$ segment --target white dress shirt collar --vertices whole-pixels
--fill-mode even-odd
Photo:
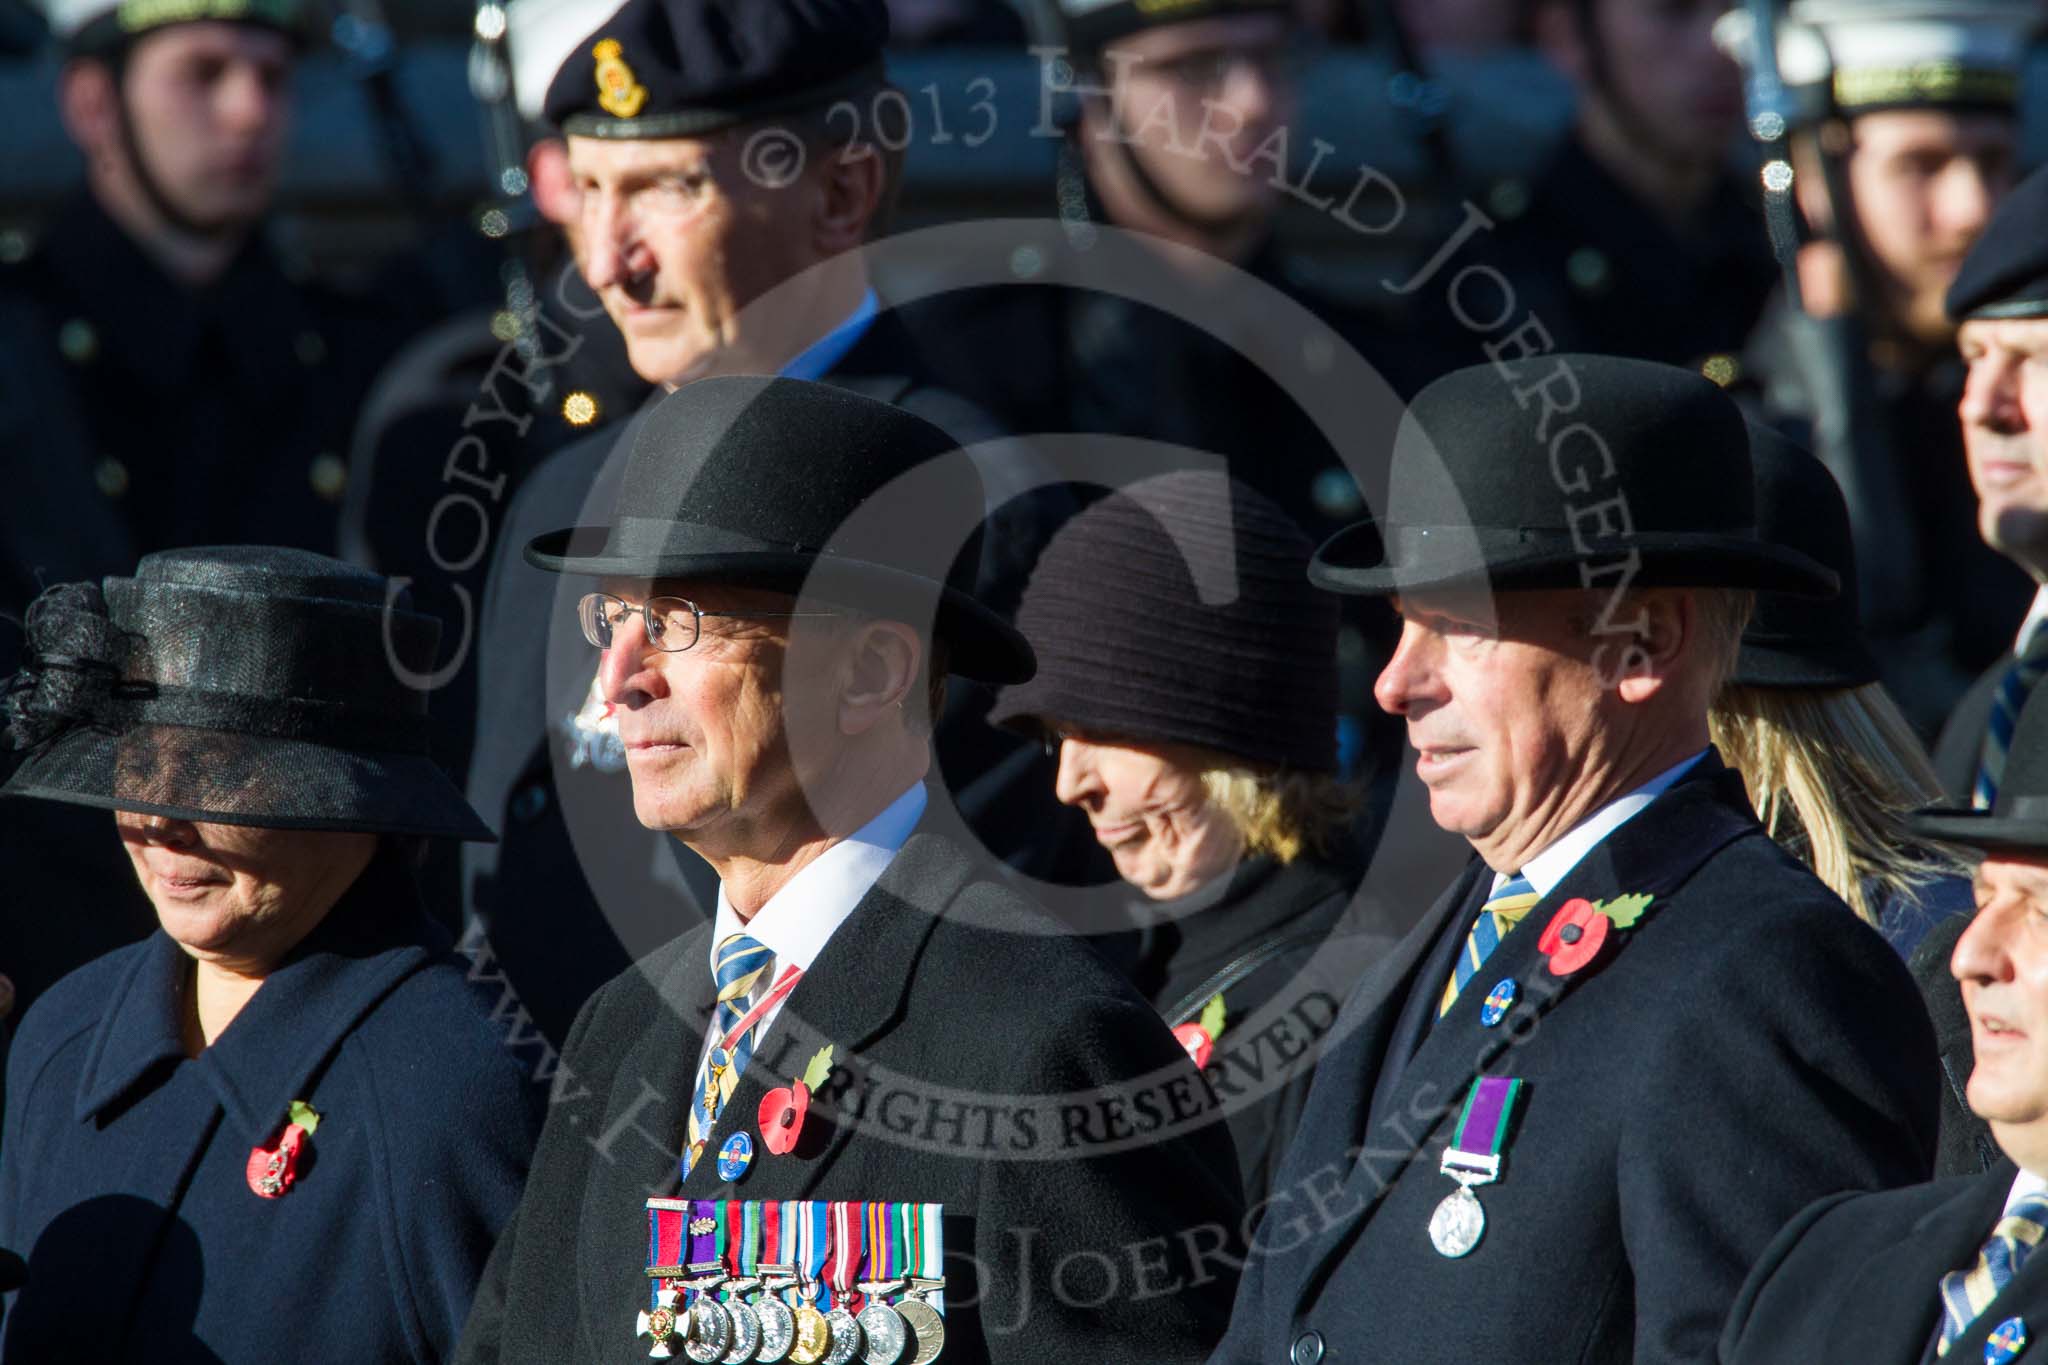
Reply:
[[[1539,896],[1546,896],[1596,846],[1675,783],[1706,755],[1703,749],[1661,773],[1633,791],[1600,808],[1543,851],[1526,862],[1520,871]],[[1508,874],[1495,873],[1495,891],[1509,879]]]
[[[2048,1190],[2048,1178],[2021,1169],[2012,1185],[2006,1201],[2004,1212],[2008,1214],[2025,1198]]]
[[[2014,652],[2016,657],[2024,654],[2028,644],[2044,624],[2048,624],[2048,584],[2038,588],[2029,610],[2015,639]]]
[[[921,781],[911,786],[864,826],[826,850],[774,894],[749,921],[742,921],[720,884],[708,963],[715,959],[718,944],[735,933],[745,933],[773,952],[775,978],[792,965],[808,971],[830,938],[885,871],[922,817],[927,801],[927,790]]]

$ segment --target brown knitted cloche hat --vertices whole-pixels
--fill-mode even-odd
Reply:
[[[1259,765],[1319,773],[1336,771],[1337,685],[1335,655],[1340,605],[1308,582],[1306,572],[1313,548],[1297,526],[1268,499],[1220,473],[1181,472],[1143,480],[1099,500],[1063,527],[1043,552],[1021,600],[1016,623],[1038,653],[1038,671],[1031,680],[1001,689],[990,721],[1020,730],[1055,721],[1105,736],[1196,745]]]

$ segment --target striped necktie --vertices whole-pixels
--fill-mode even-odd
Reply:
[[[1985,1242],[1973,1267],[1943,1275],[1939,1285],[1944,1314],[1937,1356],[1946,1357],[1954,1343],[2010,1283],[2048,1229],[2048,1193],[2032,1193],[2021,1200],[1999,1220],[1990,1238]]]
[[[712,967],[717,991],[712,1023],[713,1037],[700,1070],[688,1119],[688,1144],[682,1169],[686,1177],[724,1106],[730,1098],[751,1055],[757,1023],[734,1041],[729,1054],[724,1047],[727,1036],[741,1021],[747,1012],[750,993],[772,968],[774,955],[767,947],[743,934],[735,934],[719,942]]]
[[[1994,804],[2019,714],[2034,687],[2048,671],[2048,626],[2035,630],[2020,656],[2009,666],[1994,695],[1972,797],[1973,805],[1979,809],[1990,809]]]
[[[1502,884],[1485,903],[1470,933],[1443,993],[1438,1012],[1439,1017],[1448,1012],[1458,995],[1502,940],[1541,898],[1527,879],[1518,873]]]

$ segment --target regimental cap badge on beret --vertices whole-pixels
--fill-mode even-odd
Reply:
[[[647,98],[647,88],[640,83],[624,57],[621,43],[617,39],[607,38],[594,45],[595,79],[600,107],[617,118],[629,119],[638,115]]]

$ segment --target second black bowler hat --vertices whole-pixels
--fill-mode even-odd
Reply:
[[[1830,598],[1839,590],[1836,575],[1798,550],[1768,542],[1757,535],[1747,428],[1739,409],[1719,387],[1692,370],[1609,355],[1542,356],[1502,371],[1489,364],[1456,371],[1427,385],[1413,400],[1395,437],[1384,517],[1337,533],[1319,550],[1310,571],[1312,581],[1332,591],[1381,596],[1437,587],[1616,589],[1625,585],[1749,589]]]
[[[1922,837],[1990,851],[2013,851],[2048,856],[2048,688],[2035,688],[2021,710],[1992,808],[1987,810],[1970,807],[1930,807],[1914,812],[1908,819],[1909,830]]]
[[[1945,297],[1946,310],[1953,320],[2048,317],[2048,167],[2033,172],[2005,198],[1964,260]]]
[[[1032,648],[1015,628],[972,596],[987,496],[972,459],[943,430],[900,408],[819,382],[739,376],[696,380],[664,398],[640,421],[610,525],[562,529],[536,537],[524,549],[528,562],[552,572],[649,579],[672,578],[780,591],[920,624],[932,621],[952,672],[991,683],[1024,682],[1036,670]]]
[[[1832,570],[1841,580],[1841,595],[1831,603],[1780,593],[1760,593],[1754,613],[1742,637],[1738,661],[1730,682],[1765,688],[1855,688],[1879,680],[1880,668],[1862,632],[1854,544],[1847,506],[1833,475],[1817,457],[1766,425],[1750,425],[1759,532],[1766,540],[1797,548]]]

